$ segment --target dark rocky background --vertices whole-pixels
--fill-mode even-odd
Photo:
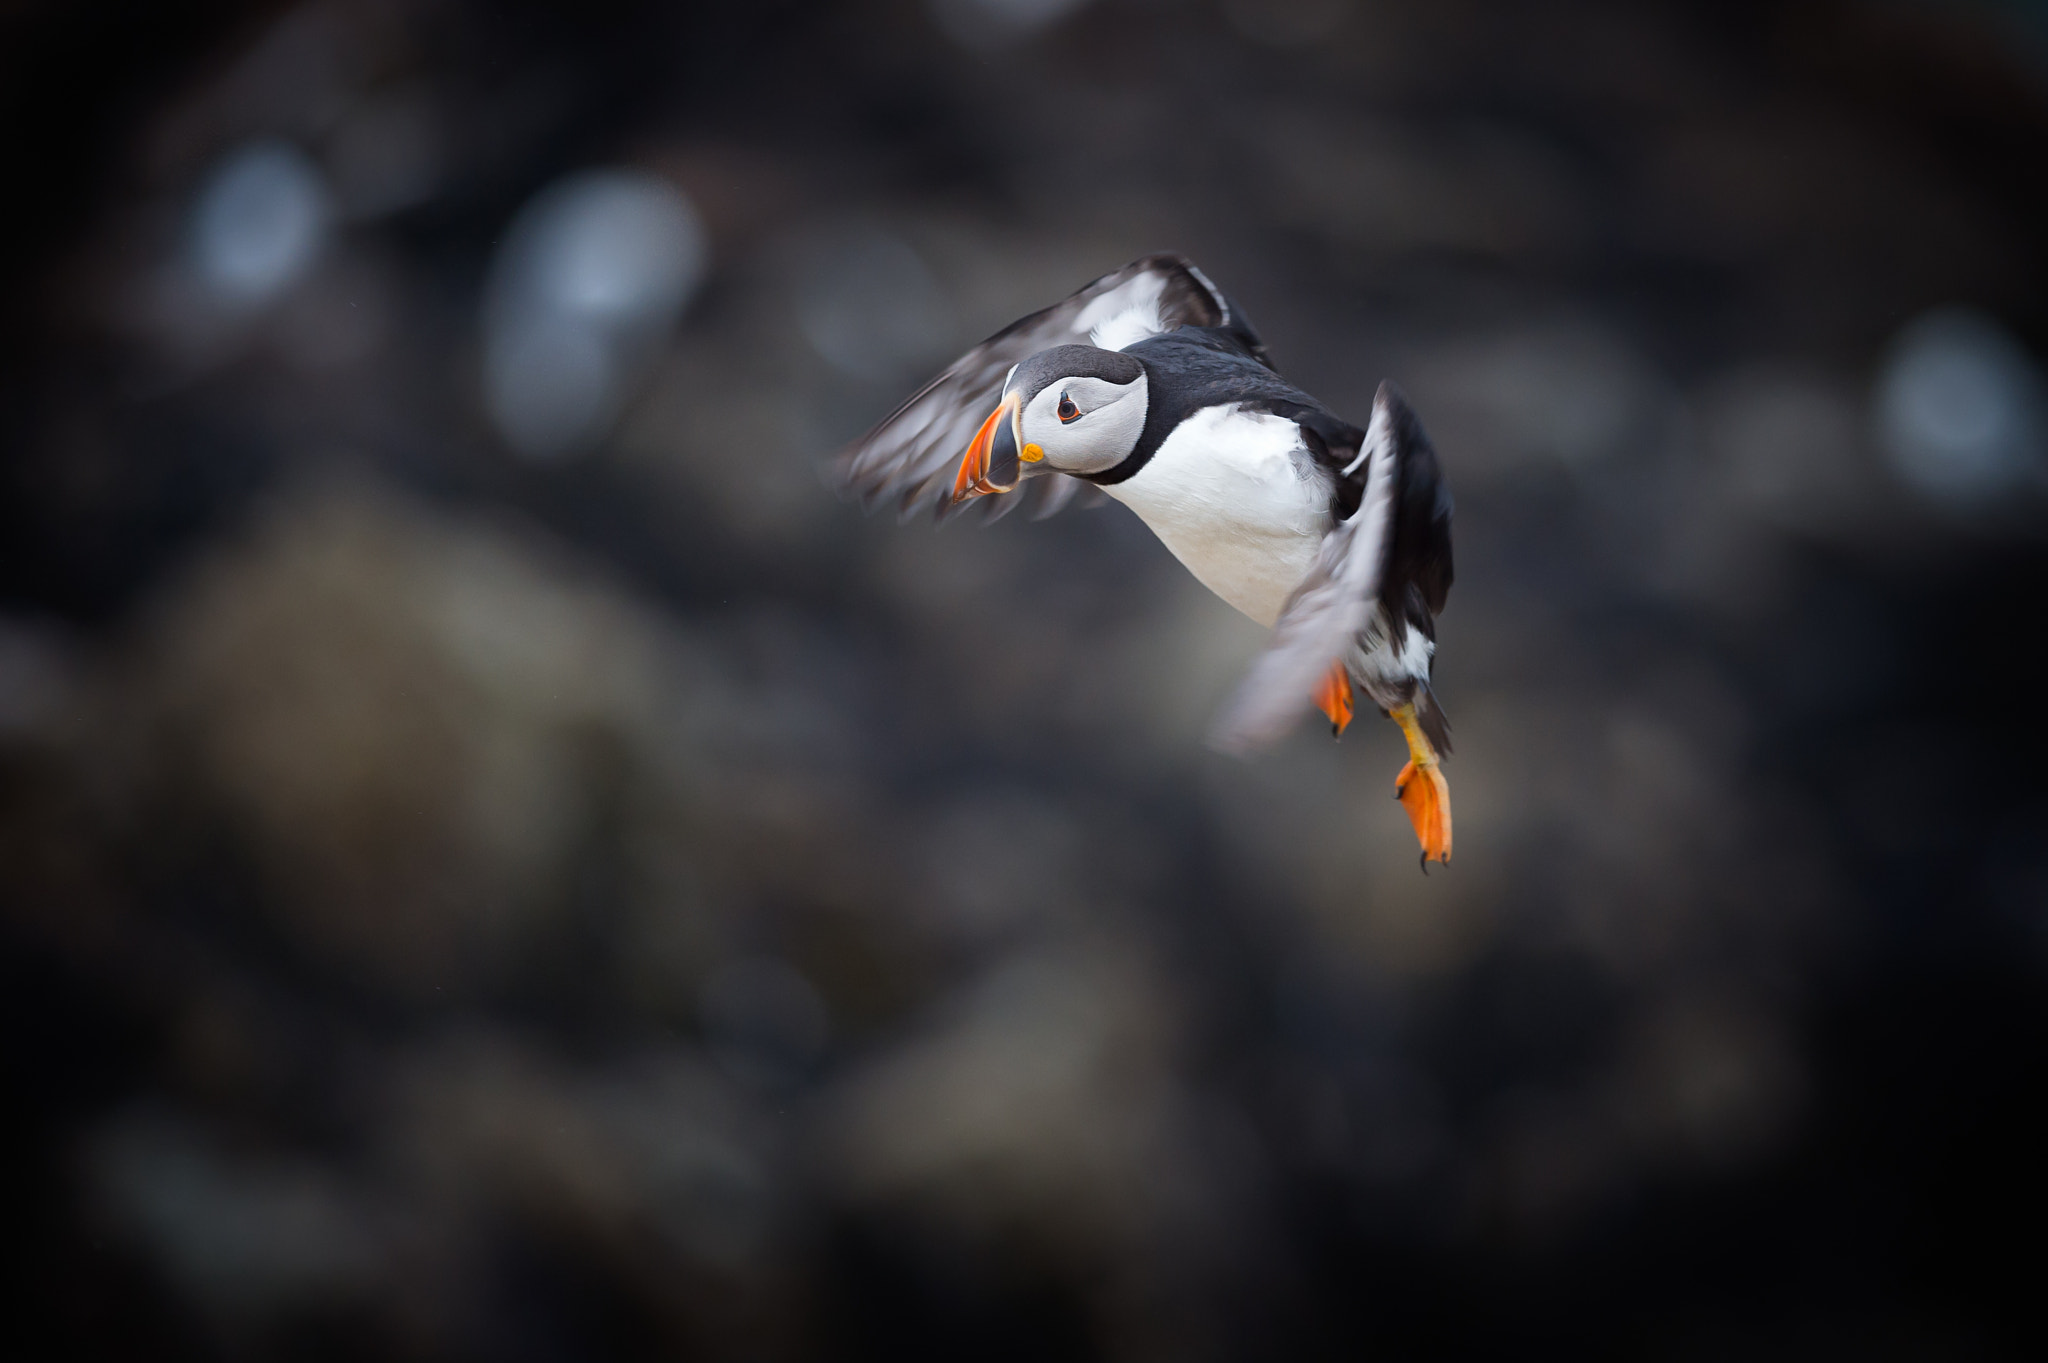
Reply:
[[[1545,1347],[1583,1358],[2037,1358],[2048,1022],[2048,833],[2040,633],[2048,581],[2048,24],[2026,4],[976,0],[859,4],[10,2],[0,15],[0,952],[9,1356],[282,1359],[1497,1357]],[[1255,316],[1287,372],[1355,417],[1391,376],[1430,423],[1458,497],[1459,582],[1442,625],[1439,690],[1456,724],[1457,865],[1424,879],[1391,789],[1399,738],[1377,722],[1246,764],[1208,753],[1203,728],[1261,640],[1118,509],[939,530],[864,519],[824,485],[825,458],[965,344],[1127,259],[1159,248],[1188,251]]]

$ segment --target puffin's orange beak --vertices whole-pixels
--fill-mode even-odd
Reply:
[[[973,497],[1012,491],[1019,481],[1020,468],[1015,420],[1019,405],[1014,396],[1006,396],[978,430],[963,458],[954,485],[953,502],[957,504]]]

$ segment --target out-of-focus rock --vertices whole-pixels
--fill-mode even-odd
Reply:
[[[407,1175],[479,1207],[504,1200],[528,1216],[607,1243],[624,1254],[639,1231],[656,1231],[670,1250],[718,1269],[758,1268],[784,1213],[771,1133],[709,1065],[685,1053],[653,1055],[604,1076],[568,1072],[510,1038],[456,1037],[423,1049],[401,1068],[391,1155]]]
[[[700,1012],[715,1060],[736,1078],[771,1086],[799,1084],[819,1059],[830,1037],[831,1021],[826,1006],[809,980],[801,972],[780,958],[756,955],[727,960],[707,978],[700,993]]]
[[[1220,7],[1227,21],[1240,33],[1256,42],[1282,48],[1302,46],[1330,38],[1356,12],[1352,0],[1224,0]]]
[[[1462,486],[1483,485],[1529,463],[1554,463],[1589,475],[1611,463],[1646,460],[1666,451],[1677,415],[1675,393],[1641,354],[1607,328],[1581,321],[1565,322],[1451,346],[1423,357],[1416,367],[1412,397],[1431,411],[1430,430],[1442,449],[1455,452]]]
[[[1164,1203],[1185,1195],[1175,1181],[1191,1175],[1173,1127],[1177,1098],[1159,1063],[1174,1029],[1166,998],[1130,953],[1104,947],[1084,953],[1056,949],[1018,953],[947,1002],[919,1037],[846,1078],[837,1096],[828,1136],[835,1169],[846,1192],[857,1199],[903,1206],[977,1242],[1023,1235],[1068,1255],[1093,1258],[1139,1236]]]
[[[792,558],[815,551],[834,506],[821,492],[819,442],[807,441],[803,410],[788,386],[788,376],[769,364],[752,365],[721,341],[683,338],[653,374],[647,395],[625,416],[617,443],[622,454],[674,499],[680,516],[712,523],[722,535],[759,551]]]
[[[1645,1016],[1628,1060],[1621,1095],[1630,1125],[1648,1155],[1725,1167],[1758,1157],[1786,1136],[1804,1096],[1802,1067],[1772,1010],[1753,1001],[1696,989],[1679,993]]]
[[[1335,115],[1308,102],[1289,102],[1261,110],[1236,131],[1248,141],[1247,172],[1268,181],[1276,218],[1337,248],[1345,262],[1362,273],[1393,260],[1427,259],[1438,252],[1510,259],[1560,254],[1577,244],[1585,228],[1565,160],[1526,129],[1468,123],[1450,127],[1395,119]]]
[[[328,154],[335,191],[343,212],[353,220],[373,219],[415,207],[432,198],[446,173],[446,130],[433,90],[416,84],[377,91],[349,111],[329,135]]]
[[[68,702],[74,683],[74,665],[60,639],[49,627],[0,615],[0,741],[15,736],[34,733],[52,723]]]
[[[930,13],[939,27],[960,44],[975,52],[992,53],[1057,24],[1060,20],[1088,4],[1090,0],[929,0]]]
[[[1805,534],[1840,536],[1864,524],[1876,495],[1876,471],[1868,456],[1862,420],[1852,390],[1825,377],[1761,366],[1724,380],[1703,400],[1701,417],[1708,456],[1715,462],[1725,489],[1741,510],[1777,528]]]
[[[392,1208],[311,1160],[235,1150],[232,1145],[187,1119],[165,1113],[135,1112],[101,1130],[90,1149],[88,1165],[99,1212],[122,1236],[142,1248],[186,1294],[228,1329],[242,1329],[285,1314],[354,1306],[384,1286],[390,1244],[404,1224]]]
[[[927,266],[909,243],[879,223],[852,221],[821,228],[798,249],[794,304],[803,336],[822,358],[852,377],[872,382],[915,380],[917,370],[943,365],[954,328],[949,303]]]
[[[319,948],[420,988],[457,983],[526,941],[571,895],[574,852],[616,786],[651,780],[673,799],[687,798],[690,764],[659,759],[675,745],[667,707],[684,638],[517,531],[486,525],[439,525],[426,510],[357,484],[297,496],[276,506],[238,543],[217,553],[161,609],[133,705],[149,718],[156,745],[200,806],[219,808],[263,873],[284,924]]]

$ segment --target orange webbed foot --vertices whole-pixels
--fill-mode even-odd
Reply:
[[[1354,709],[1352,686],[1347,670],[1341,662],[1333,662],[1315,690],[1315,703],[1331,721],[1333,737],[1341,735],[1353,717]]]
[[[1439,766],[1434,763],[1420,767],[1412,760],[1402,768],[1396,779],[1396,795],[1411,820],[1420,844],[1423,869],[1433,860],[1445,865],[1449,863],[1452,844],[1452,828],[1448,786]]]
[[[1452,851],[1452,821],[1448,788],[1438,756],[1417,722],[1412,706],[1403,706],[1390,713],[1408,740],[1411,756],[1396,778],[1396,795],[1410,819],[1421,847],[1421,863],[1425,873],[1431,860],[1447,866]]]

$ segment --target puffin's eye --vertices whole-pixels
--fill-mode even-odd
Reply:
[[[1078,418],[1082,414],[1067,394],[1062,393],[1056,412],[1059,420],[1063,423],[1070,423]]]

